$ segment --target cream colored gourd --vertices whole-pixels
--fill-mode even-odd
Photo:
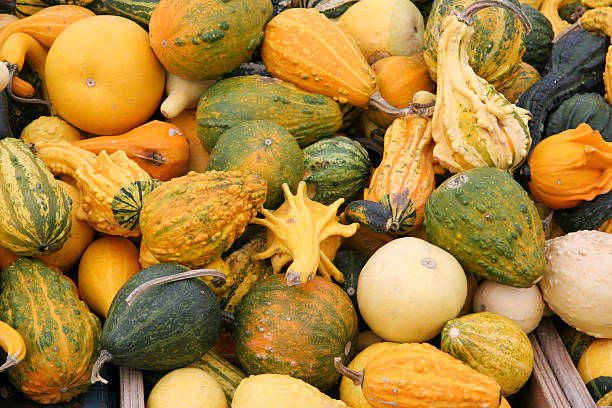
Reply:
[[[467,281],[464,271],[456,259],[446,251],[418,238],[404,237],[387,243],[375,252],[362,269],[358,282],[357,299],[360,312],[370,329],[387,341],[404,342],[424,342],[439,334],[443,326],[447,321],[456,317],[464,304],[467,294]]]
[[[174,370],[162,377],[156,384],[151,391],[145,408],[227,408],[227,402],[222,388],[210,374],[198,368],[189,367]]]
[[[237,388],[232,399],[231,408],[261,408],[265,407],[284,408],[307,408],[350,408],[344,402],[333,399],[322,393],[316,388],[302,380],[291,377],[287,375],[273,374],[263,374],[259,375],[253,375],[247,378],[243,379]]]
[[[166,76],[166,82],[165,87],[167,96],[160,106],[160,111],[165,118],[173,118],[177,116],[186,109],[192,109],[197,107],[200,98],[205,91],[217,81],[213,80],[198,80],[183,78],[167,71]]]
[[[424,23],[423,18],[417,7],[409,0],[361,0],[346,11],[338,20],[338,25],[355,40],[359,48],[370,65],[380,59],[390,56],[406,56],[422,51],[424,42]]]
[[[66,142],[70,143],[76,141],[84,139],[80,132],[66,121],[57,116],[41,116],[28,124],[21,132],[20,139],[27,143],[50,142],[48,143],[62,142]]]
[[[543,279],[539,284],[544,298],[550,308],[568,324],[578,330],[597,338],[612,338],[612,300],[612,274],[610,269],[612,264],[612,234],[598,231],[578,231],[556,238],[547,241],[545,247],[546,265]]]

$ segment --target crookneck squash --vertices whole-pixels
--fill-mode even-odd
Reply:
[[[99,320],[79,298],[74,286],[69,280],[39,260],[28,258],[21,258],[2,270],[1,276],[2,290],[0,297],[0,319],[10,325],[22,335],[27,351],[25,359],[19,364],[8,369],[8,377],[12,384],[28,398],[42,404],[52,404],[69,401],[76,396],[85,392],[90,387],[90,374],[95,360],[98,356],[101,325]]]
[[[572,0],[543,0],[540,9],[541,13],[550,21],[555,37],[570,26],[570,24],[562,19],[559,15],[559,9],[563,7],[563,6],[572,2]]]
[[[166,72],[166,92],[167,96],[162,103],[160,107],[160,111],[165,118],[173,118],[177,116],[186,109],[191,109],[196,108],[202,94],[216,82],[215,80],[197,80],[185,78],[175,75],[170,72]]]
[[[18,364],[23,360],[26,354],[26,346],[23,338],[19,332],[3,321],[0,321],[0,347],[7,353],[6,361],[0,365],[0,372],[4,371],[9,368]]]

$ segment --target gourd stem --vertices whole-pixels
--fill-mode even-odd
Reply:
[[[235,314],[224,310],[221,312],[222,320],[229,324],[234,325],[235,323]]]
[[[549,227],[552,221],[552,220],[554,213],[554,209],[552,209],[550,213],[547,216],[547,217],[542,220],[543,228],[544,231],[546,231]]]
[[[105,363],[112,360],[112,355],[106,350],[102,350],[100,354],[93,367],[91,376],[90,381],[93,384],[99,381],[105,384],[109,384],[107,380],[100,376],[100,370]]]
[[[9,96],[16,101],[26,103],[38,103],[48,105],[50,109],[52,106],[51,102],[43,99],[33,98],[23,98],[18,96],[13,93],[12,88],[13,79],[18,69],[18,65],[16,64],[5,62],[8,68],[9,72],[9,80],[7,85],[6,90]]]
[[[125,299],[128,305],[132,305],[136,298],[146,291],[153,287],[172,282],[198,277],[203,276],[213,276],[214,278],[212,282],[217,287],[222,286],[226,280],[226,275],[221,271],[214,269],[198,269],[153,279],[140,285],[133,290]]]
[[[334,365],[338,372],[344,376],[352,380],[355,385],[362,385],[364,376],[364,373],[348,369],[346,366],[344,366],[340,357],[334,357]]]
[[[8,354],[6,360],[6,362],[0,366],[0,372],[2,372],[11,367],[17,364],[21,361],[16,357],[12,355]]]
[[[580,17],[576,22],[568,27],[562,31],[557,35],[555,37],[552,41],[553,44],[557,42],[561,39],[566,36],[570,33],[577,30],[582,29],[582,27]]]
[[[407,108],[397,108],[388,103],[382,96],[379,91],[377,91],[369,97],[369,105],[395,118],[405,116],[411,114],[416,114],[428,118],[432,117],[435,104],[434,102],[427,104],[410,103]],[[491,0],[496,1],[498,0]]]
[[[499,7],[507,9],[519,19],[525,28],[527,34],[532,30],[532,26],[528,18],[520,8],[507,0],[480,0],[482,1],[477,1],[471,4],[461,11],[452,10],[450,14],[456,16],[461,21],[470,26],[474,24],[473,16],[480,10],[490,7]]]

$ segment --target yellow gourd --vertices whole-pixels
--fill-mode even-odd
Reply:
[[[79,131],[64,120],[57,116],[41,116],[28,124],[22,131],[20,138],[26,143],[37,143],[41,141],[46,142],[71,142],[84,139],[84,138]]]
[[[205,91],[217,81],[213,80],[198,80],[183,78],[169,72],[166,72],[166,90],[167,96],[160,106],[160,111],[165,118],[173,118],[177,116],[186,109],[193,109],[197,107],[200,98]]]
[[[145,408],[227,408],[227,403],[223,389],[214,378],[213,376],[201,369],[192,367],[187,367],[174,370],[162,377],[156,384],[151,391]]]
[[[6,362],[0,365],[0,372],[19,363],[24,359],[26,352],[26,346],[23,338],[20,333],[4,322],[0,321],[0,346],[7,354]]]
[[[571,25],[559,16],[559,9],[567,4],[571,3],[573,0],[543,0],[540,7],[540,12],[549,20],[552,25],[553,30],[555,37],[564,30],[568,28]]]

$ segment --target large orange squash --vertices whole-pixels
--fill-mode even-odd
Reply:
[[[104,15],[85,18],[70,25],[58,36],[49,51],[45,67],[47,86],[50,100],[60,116],[81,130],[100,135],[113,135],[124,133],[145,122],[157,108],[163,95],[165,80],[165,72],[149,45],[147,32],[136,23],[123,17]]]

